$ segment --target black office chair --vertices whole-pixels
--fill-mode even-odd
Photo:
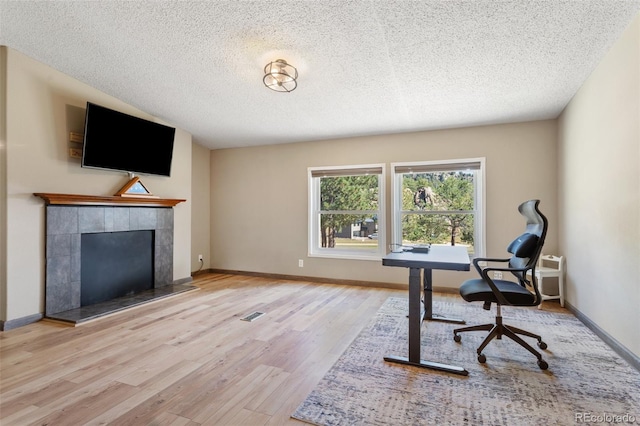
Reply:
[[[460,294],[466,302],[484,301],[484,309],[489,310],[492,302],[497,305],[496,319],[495,324],[487,324],[458,328],[453,331],[455,341],[460,343],[461,337],[459,333],[470,331],[491,331],[477,350],[479,363],[486,363],[486,358],[482,351],[493,338],[501,339],[503,335],[513,340],[522,346],[538,358],[538,366],[543,370],[548,369],[548,364],[543,359],[541,354],[518,335],[523,335],[537,339],[537,345],[543,350],[548,347],[542,340],[540,336],[502,323],[501,309],[502,305],[521,306],[535,306],[540,304],[542,299],[535,276],[535,268],[542,250],[547,230],[548,222],[546,218],[538,209],[539,200],[530,200],[523,203],[518,207],[519,211],[527,220],[525,232],[508,245],[507,251],[512,254],[511,258],[500,259],[492,258],[475,258],[472,263],[482,278],[466,280],[460,287]],[[509,272],[517,278],[518,282],[499,279],[492,279],[490,275],[494,271],[500,271],[504,274]],[[491,266],[505,262],[506,266]],[[485,266],[480,266],[480,262],[487,262]],[[531,276],[527,277],[527,271],[531,271]]]

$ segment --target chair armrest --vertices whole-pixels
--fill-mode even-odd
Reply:
[[[480,266],[479,263],[482,262],[504,263],[505,263],[509,262],[509,258],[503,259],[505,258],[474,258],[473,260],[473,264],[475,268],[480,275],[482,275],[482,270],[488,267],[490,266]]]
[[[474,266],[482,276],[482,271],[492,271],[515,272],[520,272],[524,274],[528,271],[536,268],[532,267],[518,268],[505,267],[489,266],[491,265],[484,266],[480,266],[479,263],[483,261],[488,262],[492,262],[496,263],[499,262],[506,263],[510,261],[510,258],[505,259],[491,258],[475,258],[473,261]]]
[[[527,271],[533,268],[518,268],[506,267],[490,266],[488,265],[483,267],[479,265],[480,262],[507,263],[512,259],[496,258],[475,258],[473,261],[474,266],[482,278],[489,286],[500,304],[505,305],[510,305],[510,304],[499,290],[488,273],[492,271],[511,272],[518,272],[525,276]]]

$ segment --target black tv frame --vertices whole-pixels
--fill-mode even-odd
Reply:
[[[91,102],[87,102],[87,107],[83,142],[82,167],[97,169],[126,172],[131,174],[156,175],[170,177],[175,136],[175,128],[120,112]]]

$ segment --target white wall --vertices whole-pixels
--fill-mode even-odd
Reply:
[[[45,211],[43,199],[33,196],[34,192],[98,195],[113,195],[129,180],[125,173],[80,168],[79,160],[69,158],[69,131],[82,131],[83,110],[88,100],[129,114],[152,120],[151,116],[51,68],[35,61],[7,47],[6,77],[7,81],[6,110],[6,185],[7,226],[6,283],[3,293],[6,310],[2,320],[11,320],[41,313],[44,309],[44,295],[45,241],[44,237]],[[177,128],[176,134],[171,178],[148,176],[140,177],[151,192],[163,198],[188,199],[174,208],[174,279],[190,278],[191,200],[191,135]]]
[[[636,355],[640,355],[640,186],[640,16],[639,14],[578,92],[562,114],[559,121],[559,161],[560,213],[559,242],[561,250],[567,257],[567,299],[574,307]]]
[[[551,253],[557,250],[556,120],[389,135],[235,149],[215,150],[211,152],[211,268],[363,281],[407,284],[408,272],[402,268],[383,267],[380,261],[339,260],[307,257],[307,167],[380,163],[394,162],[486,157],[487,250],[490,255],[503,256],[508,243],[524,229],[524,222],[516,208],[521,202],[533,198],[541,199],[540,207],[551,223],[545,248]],[[458,287],[462,280],[475,275],[445,271],[434,271],[434,285],[440,287]],[[304,259],[304,268],[298,268],[298,259]],[[390,181],[386,198],[390,200]]]

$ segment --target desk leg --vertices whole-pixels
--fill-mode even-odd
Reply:
[[[438,321],[455,323],[462,324],[466,323],[463,319],[448,318],[438,314],[434,314],[433,311],[432,301],[433,297],[432,274],[432,269],[424,269],[423,284],[424,298],[424,302],[425,313],[422,320]]]
[[[409,358],[393,356],[383,358],[385,361],[426,368],[467,376],[468,372],[464,369],[460,367],[443,364],[421,360],[421,322],[420,293],[421,288],[420,275],[420,268],[410,268],[409,287],[409,305],[408,330]]]

